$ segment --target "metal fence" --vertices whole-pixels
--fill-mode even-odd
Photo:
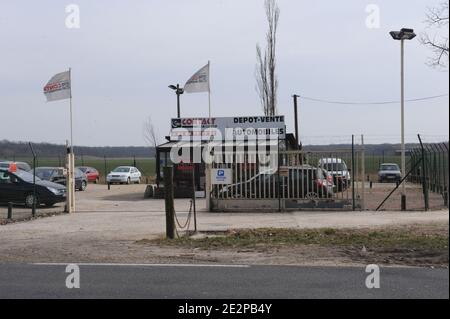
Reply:
[[[408,181],[422,185],[426,210],[430,209],[429,192],[433,192],[442,196],[442,202],[443,206],[448,207],[449,166],[449,152],[448,143],[422,144],[418,147],[411,149],[409,165],[411,172]]]
[[[150,157],[147,158],[137,157],[131,154],[129,157],[106,157],[108,156],[99,157],[76,155],[75,158],[75,167],[83,166],[94,167],[100,174],[99,183],[105,183],[105,176],[112,170],[118,166],[136,166],[142,174],[143,181],[153,181],[155,173],[155,159]],[[66,159],[64,155],[54,156],[48,156],[45,154],[37,154],[36,161],[36,167],[65,167],[66,163],[65,162]],[[25,162],[33,169],[33,157],[22,157],[10,156],[8,157],[1,157],[1,160],[6,160],[16,162]]]
[[[269,160],[270,164],[261,164],[265,160],[260,160],[259,155],[250,153],[239,153],[227,154],[230,158],[226,161],[213,161],[212,169],[230,169],[232,173],[232,180],[230,184],[224,185],[213,185],[211,194],[212,208],[218,210],[229,208],[241,209],[246,207],[280,209],[341,209],[364,209],[365,168],[364,149],[358,146],[357,148],[337,151],[281,151],[276,154],[265,155]]]

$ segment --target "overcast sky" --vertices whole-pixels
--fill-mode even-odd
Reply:
[[[108,0],[64,1],[44,0],[38,1],[0,0],[0,139],[62,143],[69,137],[69,104],[67,100],[47,103],[41,89],[53,74],[72,68],[74,123],[74,140],[76,145],[97,146],[145,145],[142,131],[145,119],[150,115],[161,137],[168,134],[171,117],[176,117],[176,96],[166,87],[170,84],[183,83],[199,68],[211,60],[211,99],[213,116],[260,115],[262,111],[255,88],[255,46],[257,42],[264,44],[266,27],[263,0],[153,0],[114,1]],[[424,23],[426,8],[437,4],[440,0],[364,1],[359,0],[337,1],[302,1],[278,0],[281,11],[277,51],[279,90],[279,114],[286,115],[288,131],[293,131],[292,93],[316,98],[349,101],[375,101],[398,100],[400,93],[400,44],[389,36],[388,32],[403,27],[413,28],[419,34],[427,29]],[[364,134],[367,142],[398,142],[400,137],[400,105],[368,106],[334,105],[300,100],[300,132],[304,143],[316,143],[348,141],[351,134]],[[406,43],[406,98],[415,98],[449,93],[448,73],[430,68],[425,64],[431,53],[415,39]],[[449,101],[447,97],[440,99],[406,104],[406,136],[408,141],[416,141],[415,134],[420,133],[430,140],[447,138],[449,130]],[[208,98],[206,93],[181,95],[182,116],[208,116]],[[80,9],[80,29],[66,28],[66,5],[76,3]],[[368,28],[366,6],[373,3],[380,8],[380,28]]]

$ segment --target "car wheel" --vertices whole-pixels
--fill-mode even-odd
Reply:
[[[25,204],[27,208],[31,208],[33,207],[33,203],[35,203],[36,208],[39,204],[39,202],[37,196],[36,197],[32,194],[28,194],[25,199]]]
[[[94,181],[95,184],[98,184],[99,182],[99,177],[97,177]]]
[[[87,187],[87,183],[86,181],[82,181],[81,185],[79,189],[79,191],[85,191]]]
[[[132,183],[131,182],[130,176],[129,178],[128,176],[127,183],[128,184]]]
[[[318,199],[319,197],[318,193],[316,192],[308,192],[305,196],[306,199],[312,199],[310,200]]]

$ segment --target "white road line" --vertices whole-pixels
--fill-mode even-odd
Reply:
[[[79,266],[106,266],[129,267],[208,267],[215,268],[213,267],[220,268],[249,268],[251,265],[244,265],[210,264],[135,264],[113,263],[75,263],[31,263],[31,265],[44,266],[65,266],[69,264],[75,264]]]

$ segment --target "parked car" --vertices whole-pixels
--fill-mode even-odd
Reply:
[[[120,166],[111,171],[107,176],[107,183],[113,184],[114,183],[124,184],[124,183],[128,184],[135,183],[139,184],[141,179],[142,174],[141,173],[136,167],[130,166]]]
[[[5,203],[12,202],[16,204],[24,204],[28,207],[32,207],[34,202],[37,206],[44,203],[47,206],[52,206],[56,203],[66,201],[66,188],[59,184],[47,181],[44,181],[36,177],[36,198],[34,194],[33,175],[22,170],[18,170],[15,172],[10,172],[4,168],[0,168],[0,202]]]
[[[385,181],[396,182],[400,182],[401,178],[401,173],[400,169],[398,165],[394,163],[383,163],[382,165],[381,163],[378,173],[378,181],[381,183]]]
[[[98,183],[100,178],[100,175],[97,169],[96,169],[92,167],[83,166],[79,167],[76,167],[85,174],[87,178],[87,181],[90,182]]]
[[[322,168],[328,172],[333,178],[333,183],[336,185],[337,191],[344,191],[350,184],[351,179],[351,175],[349,170],[346,165],[345,161],[339,158],[321,158],[318,162],[318,166]]]
[[[66,185],[65,169],[61,167],[36,167],[36,176],[43,180],[49,181],[63,185]],[[75,168],[74,174],[75,176],[75,189],[81,191],[86,190],[88,182],[85,174],[79,169]],[[30,173],[33,174],[33,170],[31,170]]]
[[[260,173],[245,181],[225,186],[219,189],[218,197],[222,196],[236,198],[242,197],[251,198],[258,198],[259,194],[263,195],[265,191],[266,197],[273,198],[277,198],[280,191],[283,198],[302,198],[306,199],[331,198],[334,193],[334,184],[329,180],[326,170],[309,165],[302,165],[288,168],[287,176],[282,176],[277,173],[272,174]]]
[[[0,168],[4,168],[8,169],[10,166],[10,164],[15,163],[17,168],[27,172],[31,170],[31,168],[29,164],[25,162],[21,162],[5,161],[0,161]]]

